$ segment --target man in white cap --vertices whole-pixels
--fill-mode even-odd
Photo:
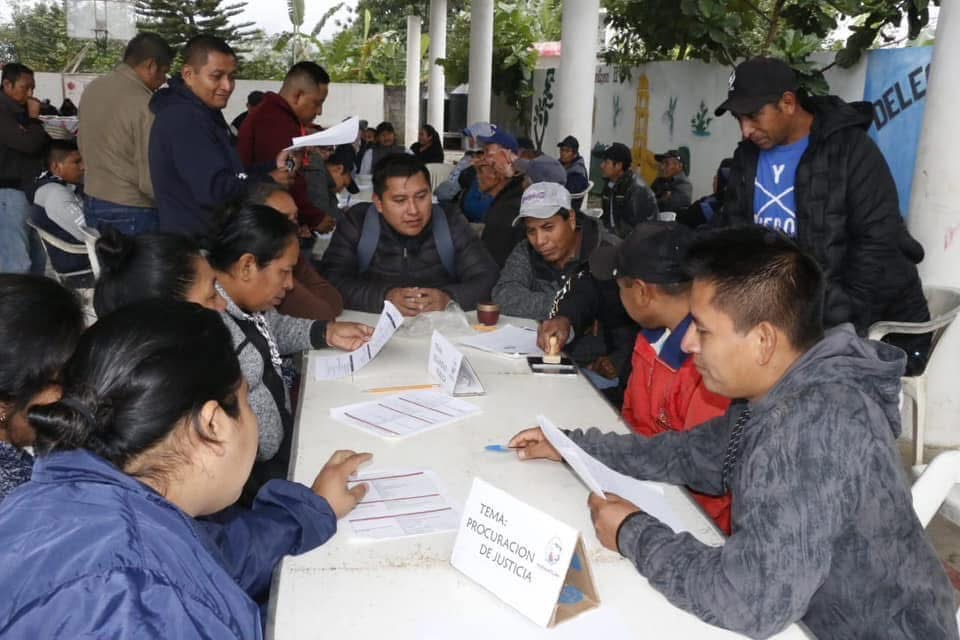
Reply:
[[[570,281],[586,269],[589,256],[601,243],[596,221],[588,218],[579,219],[572,208],[570,194],[564,186],[553,182],[538,182],[530,186],[523,192],[519,212],[512,224],[524,226],[524,239],[516,245],[508,257],[499,279],[493,290],[493,301],[500,305],[503,314],[542,320],[549,316],[558,292]]]

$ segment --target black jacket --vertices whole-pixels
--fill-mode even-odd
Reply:
[[[623,401],[623,393],[632,369],[631,358],[639,327],[626,312],[620,299],[619,288],[615,280],[598,280],[590,273],[589,262],[582,262],[578,272],[570,277],[570,287],[557,303],[558,312],[554,315],[568,317],[577,337],[571,347],[574,359],[585,365],[578,357],[578,352],[585,351],[587,334],[596,322],[599,326],[606,355],[618,371],[619,386],[606,395],[619,411]]]
[[[813,255],[824,271],[827,287],[823,320],[828,327],[851,321],[861,334],[873,323],[881,320],[919,322],[929,320],[929,314],[915,264],[923,259],[923,248],[908,232],[899,211],[897,190],[888,166],[880,151],[866,133],[872,121],[872,109],[869,103],[848,104],[834,96],[805,99],[803,106],[814,115],[808,146],[798,165],[795,183],[797,210],[797,243],[806,251]],[[754,222],[754,186],[760,149],[745,139],[736,149],[722,212],[716,219],[718,224],[749,224]]]
[[[608,181],[601,194],[603,212],[602,217],[603,224],[621,238],[626,237],[633,228],[640,222],[657,219],[658,209],[654,193],[641,177],[628,168],[617,182],[611,185]]]
[[[159,214],[159,231],[196,236],[209,235],[215,231],[217,209],[229,201],[244,197],[248,187],[248,174],[232,141],[230,129],[220,110],[208,108],[179,78],[172,78],[167,87],[156,91],[149,106],[156,116],[150,133],[149,154],[150,171]],[[256,172],[264,174],[274,167],[264,168]]]
[[[513,222],[519,213],[520,201],[524,191],[524,176],[520,175],[511,178],[507,184],[495,197],[484,217],[484,227],[481,237],[483,242],[498,266],[502,268],[513,249],[524,236],[520,226],[514,226]]]
[[[430,223],[416,238],[399,235],[381,215],[379,243],[367,270],[361,274],[358,270],[357,246],[360,240],[365,213],[371,204],[361,203],[353,207],[342,216],[321,262],[320,271],[342,294],[345,308],[379,313],[389,290],[398,287],[420,287],[441,289],[465,310],[471,310],[479,303],[489,299],[491,290],[498,277],[498,268],[465,219],[458,213],[447,214],[456,260],[456,277],[448,274],[441,261]]]
[[[16,103],[0,91],[0,188],[8,188],[27,190],[43,168],[43,156],[50,139],[39,120],[29,118],[24,107]]]

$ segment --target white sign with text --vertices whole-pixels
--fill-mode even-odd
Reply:
[[[453,566],[539,625],[548,627],[596,607],[599,603],[591,570],[580,535],[577,530],[480,479],[475,478],[463,512],[451,562]]]
[[[438,331],[434,330],[431,339],[431,346],[428,358],[428,373],[431,379],[438,384],[445,393],[452,396],[482,395],[485,391],[476,374],[467,360],[459,349]]]

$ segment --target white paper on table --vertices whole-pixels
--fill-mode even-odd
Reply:
[[[389,539],[456,530],[459,524],[460,514],[449,498],[437,475],[433,471],[416,469],[367,470],[348,480],[349,488],[358,483],[366,483],[369,489],[363,500],[346,518],[354,537],[358,539]]]
[[[678,533],[689,530],[687,526],[682,522],[667,501],[661,483],[639,480],[611,469],[584,451],[544,416],[538,415],[538,422],[545,436],[591,491],[605,497],[605,493],[611,493],[631,502],[645,512],[661,521]]]
[[[356,141],[359,131],[359,118],[352,117],[327,129],[305,136],[294,137],[291,144],[285,150],[316,146],[334,146],[342,144],[351,144]]]
[[[537,333],[536,329],[519,328],[509,324],[494,331],[466,338],[459,340],[460,344],[501,355],[517,358],[532,355],[543,355],[543,351],[537,346]]]
[[[379,318],[373,334],[368,342],[354,351],[331,356],[319,356],[311,358],[314,380],[332,380],[350,375],[357,371],[373,360],[383,347],[390,339],[403,322],[403,316],[390,301],[384,301],[384,308]]]
[[[481,413],[480,407],[437,391],[428,390],[411,392],[384,397],[376,400],[331,408],[330,415],[339,422],[387,439],[398,439],[450,424],[465,418]]]

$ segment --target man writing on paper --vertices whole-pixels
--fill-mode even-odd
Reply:
[[[488,298],[498,275],[496,264],[464,218],[457,212],[448,214],[432,203],[429,174],[423,163],[408,154],[393,154],[382,159],[375,167],[373,177],[373,204],[358,204],[344,214],[335,231],[321,263],[320,271],[343,295],[346,308],[379,313],[385,299],[390,301],[407,317],[431,311],[443,311],[452,300],[468,311]]]
[[[693,277],[690,327],[683,342],[709,390],[741,401],[733,404],[726,414],[690,431],[643,438],[575,429],[569,436],[586,451],[614,469],[638,478],[684,484],[709,494],[732,491],[732,534],[723,547],[710,548],[685,533],[681,535],[617,496],[591,496],[589,503],[600,543],[625,555],[671,602],[710,623],[755,637],[767,637],[802,619],[818,638],[958,638],[951,586],[915,514],[894,439],[900,431],[898,397],[905,354],[891,346],[858,338],[850,324],[822,331],[824,277],[815,261],[780,233],[759,227],[724,229],[696,243],[688,252],[687,267]],[[521,458],[560,458],[537,428],[513,437]]]

